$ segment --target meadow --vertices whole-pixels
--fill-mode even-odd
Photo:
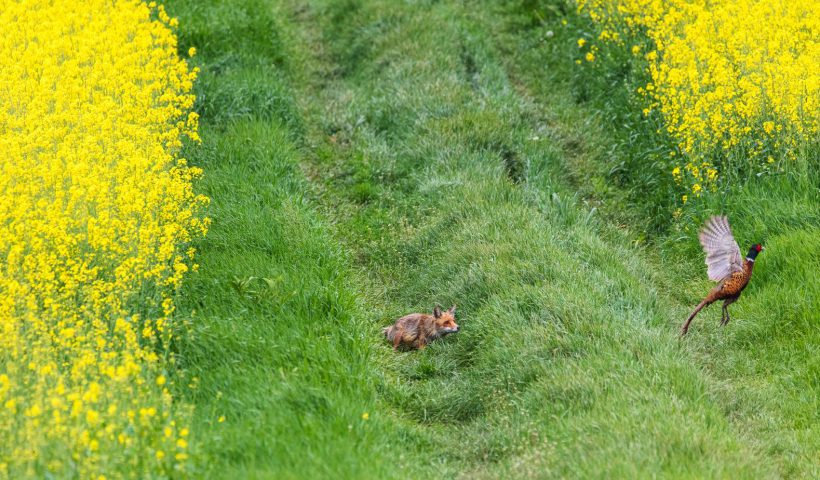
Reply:
[[[773,32],[799,31],[792,45],[773,33],[767,46],[805,54],[771,56],[781,65],[796,65],[783,92],[728,94],[741,81],[686,91],[667,66],[690,59],[667,53],[688,40],[673,21],[680,12],[652,10],[659,2],[522,0],[478,2],[362,0],[201,1],[171,0],[155,24],[167,66],[183,79],[166,84],[178,109],[155,116],[162,129],[145,128],[144,145],[166,145],[141,156],[159,166],[140,179],[143,190],[101,190],[100,197],[121,199],[112,212],[153,225],[181,225],[152,258],[127,235],[120,246],[89,242],[84,227],[99,211],[54,222],[79,236],[57,251],[97,252],[87,276],[102,276],[129,250],[136,258],[123,266],[156,272],[128,285],[113,273],[111,284],[93,283],[105,293],[134,292],[113,309],[83,307],[102,295],[90,290],[64,292],[63,303],[91,320],[86,336],[64,331],[78,319],[55,307],[44,317],[40,298],[1,303],[0,434],[32,448],[0,447],[0,477],[277,478],[814,478],[820,476],[820,256],[820,149],[817,143],[816,72],[818,25],[797,0]],[[742,251],[757,241],[767,246],[728,326],[720,328],[718,305],[701,312],[685,339],[678,336],[681,323],[710,287],[696,231],[708,214],[727,213]],[[435,304],[457,304],[461,331],[418,351],[394,353],[380,329],[410,311],[430,312]],[[86,404],[98,402],[88,382],[109,381],[96,417],[60,401],[61,374]],[[0,238],[21,238],[9,198],[20,183],[0,184]],[[133,383],[117,381],[105,362],[71,365],[77,351],[120,363],[137,358]],[[684,113],[697,104],[701,120],[711,118],[709,107],[743,103],[743,113],[695,130]],[[5,257],[2,299],[25,290],[28,269],[12,270],[9,250]],[[120,163],[97,161],[108,186],[129,178],[116,167],[140,155],[123,149]],[[700,2],[665,2],[663,8],[699,8],[698,25],[712,26],[710,13],[733,14]],[[27,342],[78,336],[59,350],[26,348]],[[42,400],[48,419],[8,404],[12,392],[19,403]],[[128,211],[139,195],[170,205]],[[56,410],[70,419],[65,429],[46,433]],[[15,76],[0,76],[0,100],[10,97]],[[707,55],[738,54],[727,65],[737,65],[746,44]],[[43,151],[17,149],[9,158],[37,158]],[[783,2],[749,2],[752,7],[786,8]],[[82,203],[97,184],[72,196]],[[20,326],[33,318],[42,320],[33,331]],[[728,96],[695,98],[719,88]],[[141,9],[123,25],[146,20]],[[93,343],[109,334],[117,346]],[[162,184],[171,195],[152,194]],[[135,437],[122,449],[123,433]]]

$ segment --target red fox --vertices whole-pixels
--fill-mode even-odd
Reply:
[[[441,307],[437,305],[433,311],[433,315],[414,313],[399,318],[394,325],[382,329],[386,339],[393,343],[393,349],[396,350],[401,343],[417,349],[422,349],[430,342],[445,335],[459,331],[459,327],[454,318],[456,308],[454,304],[449,310],[442,312]]]

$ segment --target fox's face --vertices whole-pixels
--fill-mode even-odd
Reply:
[[[457,306],[453,305],[449,310],[442,312],[438,306],[434,308],[433,314],[435,318],[435,323],[437,331],[442,335],[458,332],[459,330],[459,326],[455,321],[454,313]]]

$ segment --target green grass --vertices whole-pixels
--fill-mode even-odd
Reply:
[[[763,239],[768,248],[760,258],[752,285],[733,309],[733,323],[720,330],[715,308],[702,312],[685,342],[677,338],[679,324],[708,287],[694,232],[643,228],[661,223],[659,206],[639,210],[634,189],[640,178],[626,178],[610,161],[631,169],[647,139],[630,144],[604,122],[608,109],[629,109],[627,96],[603,102],[594,88],[579,93],[569,49],[542,42],[547,21],[561,20],[545,2],[464,5],[452,2],[342,1],[287,2],[273,7],[263,1],[193,2],[174,0],[168,9],[181,20],[180,49],[197,46],[202,79],[197,86],[204,144],[189,148],[188,158],[207,172],[198,187],[212,199],[213,228],[199,248],[200,271],[188,277],[179,308],[194,318],[191,335],[179,348],[183,364],[199,385],[188,394],[196,409],[195,431],[202,476],[213,478],[598,477],[808,477],[817,475],[818,423],[818,204],[816,191],[762,178],[737,192],[730,215],[742,244]],[[431,310],[435,303],[457,303],[461,331],[419,352],[393,353],[379,329],[406,312]]]
[[[595,33],[588,21],[571,15],[562,16],[545,2],[528,5],[523,2],[513,7],[505,6],[506,20],[493,27],[508,55],[504,58],[517,83],[541,105],[552,105],[559,125],[550,133],[559,144],[566,145],[577,135],[570,127],[575,124],[585,125],[581,148],[568,149],[570,178],[576,180],[576,187],[611,217],[624,224],[636,241],[651,243],[643,252],[665,271],[658,287],[680,304],[693,307],[711,284],[705,280],[702,253],[695,237],[700,217],[722,212],[728,215],[743,251],[752,243],[762,242],[767,248],[756,267],[754,278],[739,302],[732,307],[733,320],[728,330],[717,327],[718,308],[704,310],[694,322],[700,331],[686,340],[688,353],[718,385],[715,395],[724,406],[726,418],[776,467],[777,476],[814,477],[818,475],[817,453],[820,449],[818,383],[820,367],[816,361],[820,331],[816,313],[820,307],[820,277],[816,252],[820,247],[820,176],[820,148],[810,144],[802,156],[781,175],[746,176],[746,172],[728,172],[724,194],[708,197],[678,223],[671,222],[671,211],[677,207],[669,174],[672,166],[660,161],[652,147],[663,148],[667,141],[655,134],[653,121],[641,120],[634,100],[625,96],[637,83],[635,70],[579,66],[572,61],[579,55],[574,40]],[[545,32],[552,30],[555,35],[545,42]],[[556,83],[565,85],[565,91],[550,86]],[[545,70],[552,82],[544,83]]]

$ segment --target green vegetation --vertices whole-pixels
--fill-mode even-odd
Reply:
[[[709,287],[692,221],[673,224],[664,172],[643,164],[657,140],[622,86],[633,70],[601,74],[575,66],[572,48],[584,21],[548,2],[486,3],[363,1],[285,2],[275,8],[261,1],[199,2],[175,0],[167,7],[181,19],[180,49],[196,46],[202,74],[198,89],[203,145],[189,147],[188,158],[207,172],[199,188],[212,199],[213,227],[199,248],[200,271],[190,276],[179,304],[183,315],[193,315],[191,337],[178,346],[183,365],[197,381],[189,399],[196,405],[195,441],[204,475],[212,478],[597,477],[812,477],[818,472],[818,344],[820,213],[816,178],[751,178],[724,200],[741,246],[762,240],[767,247],[727,329],[718,327],[716,306],[701,313],[685,341],[677,339],[680,323]],[[419,352],[393,353],[380,330],[403,313],[431,310],[435,303],[457,303],[461,331]]]

